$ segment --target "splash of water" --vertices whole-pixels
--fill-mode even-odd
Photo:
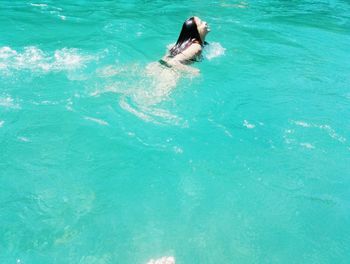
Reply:
[[[47,73],[51,71],[65,71],[74,70],[82,67],[86,65],[89,61],[97,59],[97,57],[89,55],[82,54],[78,49],[72,48],[64,48],[53,51],[51,54],[40,49],[34,46],[25,47],[22,51],[19,51],[7,46],[3,46],[5,47],[0,47],[0,73],[7,73],[16,70],[25,70],[38,71],[42,72]]]
[[[216,42],[212,42],[204,48],[203,53],[204,58],[210,60],[217,57],[222,56],[225,54],[225,50],[226,50],[220,43]]]

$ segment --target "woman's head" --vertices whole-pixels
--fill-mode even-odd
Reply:
[[[193,43],[198,41],[202,46],[204,43],[205,37],[210,30],[209,29],[206,22],[204,22],[197,17],[191,17],[184,22],[180,34],[176,43],[170,50],[170,54],[171,56],[175,56],[180,53]]]
[[[210,30],[208,26],[207,22],[203,21],[199,18],[197,17],[193,17],[195,22],[196,23],[198,32],[203,43],[204,43],[205,38],[208,33],[209,31],[210,33]]]

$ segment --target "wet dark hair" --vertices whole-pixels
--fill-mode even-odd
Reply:
[[[203,46],[203,44],[198,31],[197,26],[195,22],[194,17],[191,17],[184,22],[180,34],[176,43],[170,50],[170,56],[173,57],[185,50],[188,47],[193,43],[197,41]]]

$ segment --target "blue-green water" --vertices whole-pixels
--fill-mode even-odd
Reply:
[[[302,1],[141,1],[18,1],[0,0],[0,264],[70,263],[75,264],[144,263],[163,256],[174,256],[177,263],[350,263],[350,249],[350,3],[344,0]],[[176,41],[182,22],[194,14],[207,21],[211,28],[203,61],[193,66],[201,70],[198,76],[175,73],[168,69],[157,68],[154,62],[163,56],[167,45]]]

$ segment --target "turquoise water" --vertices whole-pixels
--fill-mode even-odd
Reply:
[[[1,0],[0,8],[0,264],[69,263],[76,264],[143,263],[165,256],[173,256],[177,263],[348,263],[350,258],[350,49],[350,3],[346,1],[173,1],[15,1]],[[201,71],[199,75],[180,73],[159,67],[155,62],[163,56],[167,45],[176,41],[182,22],[194,14],[207,21],[211,28],[203,61],[193,65]]]

